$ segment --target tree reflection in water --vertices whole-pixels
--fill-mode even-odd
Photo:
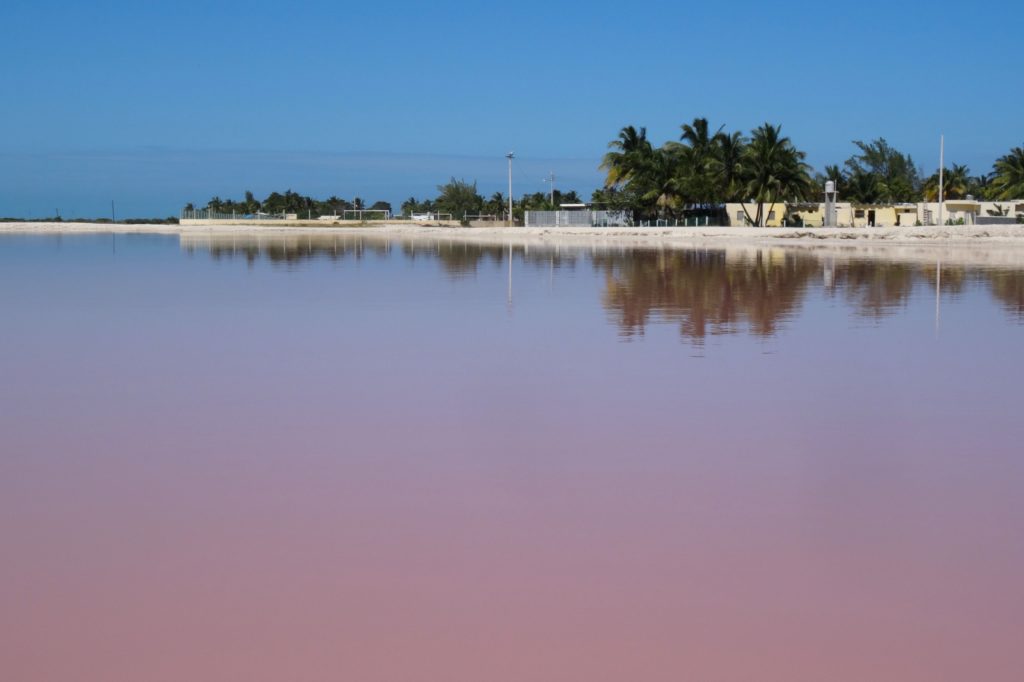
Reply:
[[[516,264],[538,270],[572,269],[585,258],[602,277],[601,303],[624,338],[641,337],[650,323],[661,322],[676,323],[683,338],[700,343],[709,335],[745,333],[771,337],[800,310],[809,289],[823,287],[828,296],[839,296],[859,315],[879,321],[903,309],[921,287],[933,293],[937,280],[942,295],[957,297],[971,284],[983,285],[1015,321],[1024,323],[1024,271],[1005,268],[971,268],[959,265],[924,264],[891,260],[844,260],[777,248],[725,250],[693,249],[595,249],[474,243],[451,239],[390,240],[384,237],[334,235],[314,236],[192,238],[182,244],[188,253],[204,250],[215,260],[242,258],[251,264],[262,258],[274,264],[295,265],[307,260],[360,260],[369,255],[384,258],[400,253],[404,259],[437,261],[445,275],[455,280],[474,276],[487,267],[504,266],[510,254]]]
[[[754,335],[769,336],[775,333],[781,320],[791,315],[799,306],[809,281],[820,269],[815,258],[760,250],[753,259],[730,259],[725,251],[631,251],[617,254],[596,254],[593,259],[594,266],[605,274],[604,305],[616,321],[622,334],[627,337],[641,334],[654,314],[661,320],[677,322],[684,337],[699,340],[710,334],[736,333],[743,324]]]
[[[995,299],[999,301],[1010,316],[1018,322],[1024,323],[1024,271],[995,271],[988,273],[991,290]]]

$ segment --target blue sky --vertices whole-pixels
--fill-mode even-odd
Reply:
[[[937,135],[946,133],[948,159],[980,172],[1011,147],[1024,144],[1024,59],[1018,47],[1024,4],[1003,0],[980,5],[947,2],[765,3],[751,0],[711,3],[556,0],[505,4],[472,2],[267,2],[85,3],[7,0],[0,9],[4,38],[0,45],[0,215],[105,214],[113,197],[124,215],[174,214],[185,202],[290,188],[306,193],[391,200],[428,195],[451,175],[477,181],[487,194],[504,187],[506,150],[518,153],[516,193],[544,190],[543,177],[553,169],[562,185],[589,193],[601,180],[595,164],[623,124],[645,125],[656,142],[677,137],[679,124],[700,115],[731,129],[747,130],[765,121],[779,122],[816,168],[851,155],[851,140],[883,136],[931,172],[937,165]]]

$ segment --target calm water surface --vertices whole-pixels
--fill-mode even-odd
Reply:
[[[328,238],[189,240],[166,236],[0,237],[0,678],[15,681],[523,681],[1018,681],[1024,678],[1024,480],[1021,350],[1024,346],[1024,271],[915,259],[865,261],[774,249],[677,251],[519,247]]]

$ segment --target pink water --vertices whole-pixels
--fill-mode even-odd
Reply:
[[[945,264],[936,297],[934,263],[827,259],[778,250],[742,253],[511,249],[470,245],[334,240],[180,245],[176,237],[9,237],[0,239],[0,679],[16,681],[568,681],[1013,681],[1024,679],[1024,424],[1021,420],[1024,272]]]

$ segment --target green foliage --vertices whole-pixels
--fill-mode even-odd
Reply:
[[[236,214],[240,217],[259,213],[270,214],[297,213],[300,217],[341,216],[345,210],[367,208],[361,199],[357,198],[350,201],[334,196],[321,200],[299,194],[289,189],[284,192],[272,192],[262,201],[256,198],[251,191],[245,191],[243,200],[222,199],[218,196],[211,198],[203,208],[217,213]],[[377,201],[370,208],[377,210],[392,210],[389,202]],[[197,208],[190,202],[184,207],[184,211],[193,211]]]
[[[1024,198],[1024,147],[1015,147],[1007,154],[999,158],[994,164],[990,195],[992,199],[1001,200],[1019,199]]]
[[[97,224],[113,224],[112,220],[108,217],[98,218],[87,218],[81,217],[65,218],[61,216],[29,218],[13,217],[0,217],[0,222],[13,222],[54,223],[63,222]],[[151,217],[147,218],[134,218],[118,219],[117,224],[163,225],[176,224],[180,223],[178,217],[171,216],[164,218]]]
[[[841,194],[845,194],[846,198],[856,203],[897,203],[917,201],[920,194],[921,183],[919,175],[910,156],[902,153],[891,147],[883,137],[870,142],[855,140],[853,143],[860,151],[845,162],[846,173],[844,178],[830,178],[840,180]]]
[[[942,200],[959,199],[966,197],[971,180],[969,169],[965,166],[954,164],[953,169],[943,169],[943,177]],[[924,197],[928,201],[939,201],[939,173],[937,172],[926,180],[923,190]]]
[[[447,184],[438,186],[439,195],[434,204],[438,212],[451,214],[452,218],[458,220],[463,220],[467,214],[481,214],[484,200],[477,190],[476,181],[470,183],[464,180],[458,180],[453,177]]]
[[[847,173],[839,184],[841,195],[846,200],[858,204],[872,204],[883,203],[883,193],[882,182],[877,174],[858,167]]]
[[[612,141],[601,165],[606,174],[604,188],[594,193],[593,200],[611,209],[629,208],[638,219],[679,218],[689,215],[716,213],[723,202],[757,202],[756,217],[747,216],[752,224],[759,224],[765,214],[764,205],[807,198],[812,193],[813,187],[804,153],[796,149],[788,138],[781,136],[781,127],[766,124],[752,131],[749,141],[739,132],[725,132],[722,126],[713,133],[706,118],[697,118],[681,127],[680,142],[671,141],[656,149],[647,139],[645,129],[628,126],[620,131],[618,139]]]
[[[755,215],[751,216],[744,205],[748,220],[754,225],[764,225],[766,214],[764,208],[767,203],[769,214],[774,205],[786,201],[797,201],[810,197],[815,189],[809,173],[810,169],[804,160],[805,154],[795,148],[789,138],[781,135],[781,127],[766,123],[753,131],[750,141],[744,150],[742,158],[743,170],[742,177],[745,181],[743,188],[744,196],[750,197],[757,206]]]
[[[860,152],[847,160],[840,177],[834,177],[836,166],[826,166],[826,176],[818,179],[832,179],[839,183],[841,198],[863,204],[938,201],[939,171],[924,179],[914,166],[911,157],[891,148],[883,137],[868,143],[854,141]],[[944,169],[943,195],[945,200],[960,199],[970,196],[980,199],[1001,200],[1024,197],[1024,149],[1016,148],[995,163],[992,173],[972,176],[966,166],[954,164],[951,169]]]

